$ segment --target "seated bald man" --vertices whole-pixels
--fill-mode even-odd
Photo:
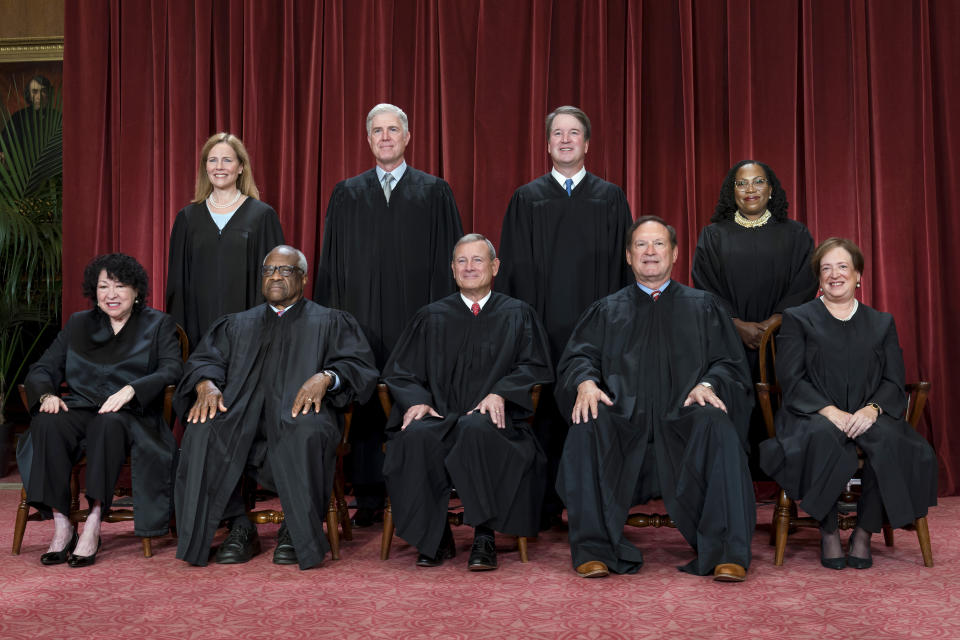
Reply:
[[[734,326],[714,296],[670,280],[677,253],[676,231],[659,217],[643,215],[629,228],[626,257],[637,282],[591,305],[580,318],[558,366],[557,394],[572,422],[561,459],[556,489],[567,506],[573,566],[582,577],[600,577],[615,573],[637,573],[642,563],[642,552],[622,535],[630,507],[660,496],[680,532],[697,554],[682,570],[699,575],[713,575],[717,581],[744,581],[750,558],[750,544],[755,524],[755,501],[746,455],[748,422],[753,401],[749,372],[742,345]]]

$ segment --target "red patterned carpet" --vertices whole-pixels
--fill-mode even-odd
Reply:
[[[520,564],[513,539],[499,538],[500,570],[470,574],[465,567],[471,538],[469,528],[455,529],[458,557],[437,570],[414,567],[415,550],[396,538],[390,561],[379,561],[379,530],[361,529],[342,547],[342,559],[310,571],[270,563],[277,527],[260,526],[265,552],[246,565],[194,568],[174,559],[175,543],[170,537],[154,542],[155,557],[146,560],[129,524],[105,525],[103,547],[94,568],[44,567],[38,562],[52,532],[52,523],[29,523],[20,556],[9,555],[18,489],[0,489],[0,638],[286,638],[742,638],[960,638],[960,542],[956,533],[960,520],[960,498],[944,498],[929,518],[936,567],[924,569],[914,534],[899,531],[895,548],[884,548],[880,535],[875,537],[873,570],[833,572],[819,567],[817,531],[804,529],[790,541],[784,567],[773,567],[767,527],[759,528],[754,538],[752,567],[744,584],[723,584],[677,572],[675,567],[689,560],[692,553],[675,530],[631,529],[629,535],[645,552],[646,566],[636,575],[586,581],[573,574],[564,532],[549,531],[530,545],[530,564]],[[771,506],[763,506],[759,521],[768,523]]]

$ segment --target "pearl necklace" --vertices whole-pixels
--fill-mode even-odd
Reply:
[[[243,194],[237,189],[236,195],[229,203],[222,204],[216,201],[213,197],[213,191],[208,197],[208,203],[215,208],[224,209],[232,207],[239,200]]]
[[[756,219],[752,220],[742,215],[738,210],[735,214],[734,221],[740,226],[746,228],[756,228],[764,225],[769,221],[772,216],[771,212],[767,209],[763,215]]]

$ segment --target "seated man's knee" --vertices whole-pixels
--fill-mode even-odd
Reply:
[[[103,438],[123,438],[126,434],[128,417],[118,412],[109,412],[111,413],[98,414],[90,423],[87,428],[87,436],[88,440],[93,440]]]

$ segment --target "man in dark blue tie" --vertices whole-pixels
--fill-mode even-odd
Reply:
[[[591,123],[586,114],[576,106],[561,106],[546,117],[547,151],[554,165],[550,172],[517,189],[509,205],[502,225],[500,250],[503,266],[497,279],[496,290],[529,303],[540,317],[549,336],[552,361],[556,364],[579,315],[594,301],[619,289],[631,281],[630,271],[624,260],[624,237],[632,219],[626,197],[621,188],[585,171],[585,158],[590,145]],[[541,397],[535,422],[535,430],[547,453],[549,478],[542,527],[558,523],[562,507],[552,487],[567,428],[549,389]]]

